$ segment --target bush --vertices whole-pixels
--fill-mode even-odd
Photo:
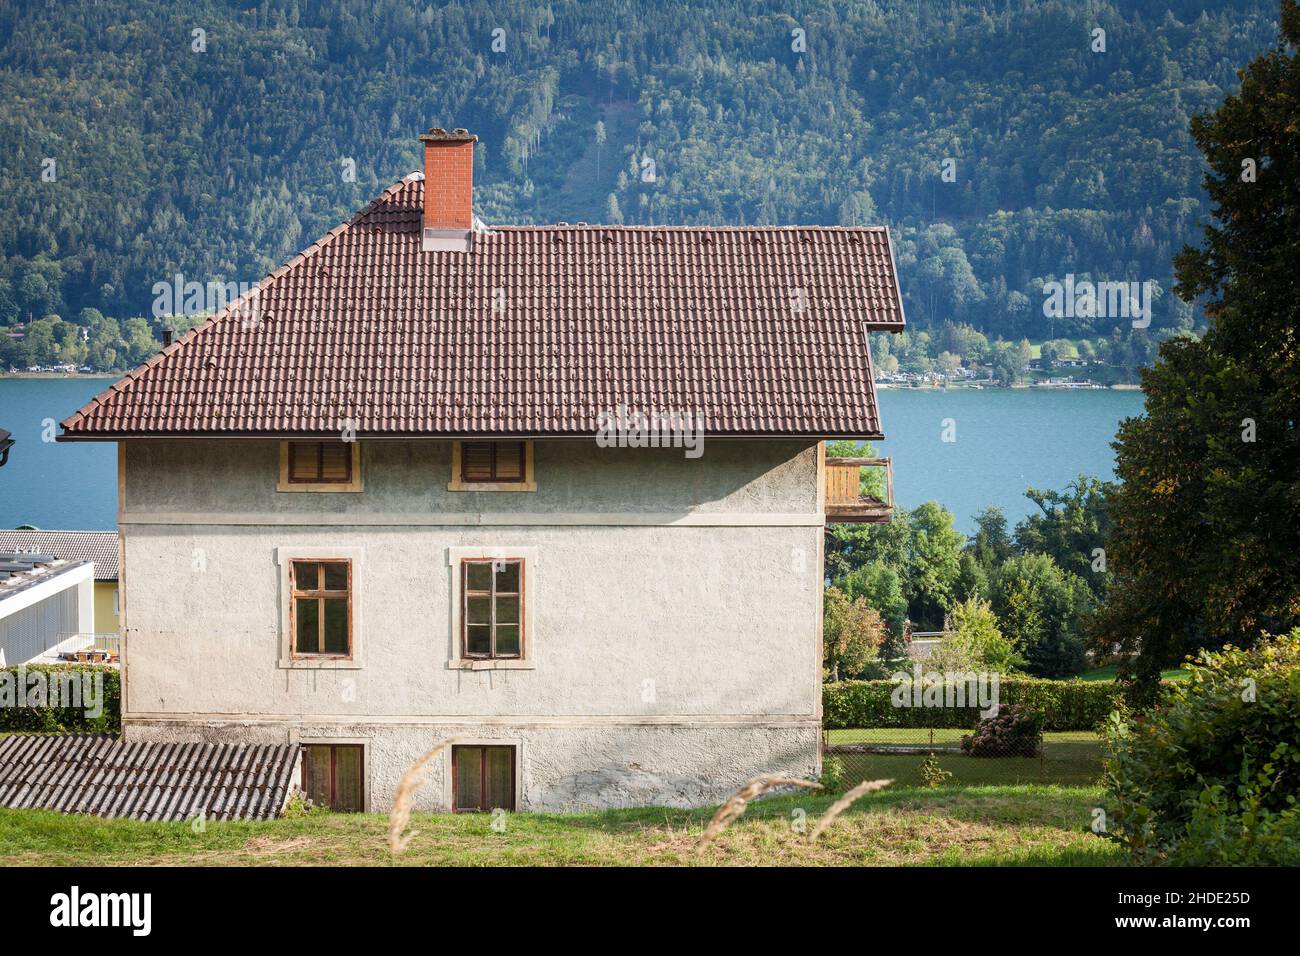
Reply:
[[[938,788],[945,785],[953,775],[950,771],[944,770],[939,763],[938,759],[934,753],[930,752],[920,765],[919,772],[923,786],[930,789]]]
[[[29,665],[0,669],[0,731],[20,733],[120,733],[120,671],[114,668],[80,664],[63,665]],[[46,687],[73,674],[102,675],[103,685],[102,713],[96,717],[86,717],[85,707],[56,707],[46,706],[26,707],[16,706],[19,692],[32,686],[31,677],[40,674]],[[19,687],[20,671],[23,681]]]
[[[927,661],[927,667],[939,671],[981,671],[1006,673],[1022,669],[1027,663],[1016,651],[1012,643],[1000,634],[996,616],[987,602],[977,597],[971,597],[954,605],[945,622],[945,628],[949,633],[940,642],[938,647]]]
[[[1000,709],[997,715],[981,720],[974,734],[961,737],[961,749],[964,754],[975,757],[1036,757],[1041,751],[1044,719],[1042,714],[1024,703]]]
[[[823,665],[826,673],[833,676],[859,677],[875,658],[885,635],[885,625],[878,612],[869,606],[863,597],[852,600],[842,591],[833,586],[824,590]]]
[[[1189,865],[1300,865],[1300,653],[1300,629],[1247,651],[1229,647],[1221,652],[1203,652],[1187,680],[1174,686],[1161,704],[1148,714],[1134,715],[1119,707],[1108,723],[1104,783],[1108,792],[1107,835],[1125,847],[1133,863]]]
[[[826,793],[833,793],[841,791],[844,787],[845,771],[841,758],[827,754],[823,760],[823,766],[820,781]]]
[[[826,729],[866,727],[915,728],[975,728],[980,719],[979,707],[895,707],[891,698],[897,682],[890,680],[826,682],[823,687],[823,724]],[[1044,716],[1044,731],[1089,731],[1099,729],[1123,692],[1114,682],[1056,681],[1022,677],[1000,679],[998,698],[1002,707],[1025,703]]]

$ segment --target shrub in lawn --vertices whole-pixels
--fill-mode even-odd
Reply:
[[[923,786],[932,789],[940,787],[946,784],[952,773],[941,767],[935,754],[931,752],[921,763],[919,771]]]
[[[961,751],[969,756],[982,757],[1034,757],[1040,754],[1043,735],[1043,715],[1024,703],[1001,709],[997,715],[981,720],[973,735],[962,736]]]
[[[1209,865],[1300,865],[1300,632],[1299,628],[1288,635],[1263,642],[1250,651],[1230,648],[1214,653],[1204,652],[1186,680],[1175,685],[1162,704],[1144,715],[1117,708],[1107,726],[1107,750],[1103,780],[1107,790],[1107,835],[1125,847],[1132,862],[1139,864]]]
[[[826,756],[823,761],[823,766],[820,780],[825,792],[831,793],[843,790],[845,773],[842,760],[835,756]]]

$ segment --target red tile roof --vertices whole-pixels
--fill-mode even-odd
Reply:
[[[903,314],[888,233],[884,228],[521,226],[475,232],[471,253],[421,252],[422,179],[409,176],[263,281],[258,292],[262,318],[251,323],[228,308],[170,345],[63,422],[66,438],[135,435],[336,435],[351,418],[359,435],[594,435],[600,413],[617,409],[703,413],[709,435],[880,436],[867,332],[903,328]]]

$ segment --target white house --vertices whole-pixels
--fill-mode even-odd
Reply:
[[[39,553],[0,550],[0,666],[11,666],[34,662],[57,662],[59,651],[77,649],[94,641],[94,563],[88,560],[70,561]]]
[[[830,518],[880,521],[888,504],[858,500],[858,461],[826,466],[824,439],[881,438],[867,333],[904,327],[890,241],[884,228],[754,227],[485,226],[471,215],[474,136],[435,129],[424,135],[425,165],[265,279],[257,290],[182,337],[67,419],[61,439],[118,443],[126,740],[225,741],[302,745],[308,794],[341,809],[387,810],[403,770],[438,741],[455,742],[434,764],[417,806],[430,809],[548,809],[712,802],[759,772],[819,773],[823,529]],[[663,416],[668,428],[650,437],[637,414]]]

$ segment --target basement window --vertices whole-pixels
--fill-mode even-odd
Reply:
[[[293,657],[327,657],[345,659],[352,657],[352,577],[350,560],[338,560],[295,560],[290,563],[290,627]]]
[[[447,488],[451,491],[535,491],[533,441],[459,441],[453,443],[452,476]]]
[[[454,797],[453,812],[490,812],[497,809],[515,811],[516,775],[516,748],[512,746],[452,746],[452,788]]]
[[[523,559],[465,559],[462,563],[462,654],[464,658],[492,660],[523,658],[524,564]]]
[[[312,802],[340,812],[362,812],[364,808],[364,774],[363,745],[308,744],[303,746],[301,790]]]
[[[310,442],[289,441],[280,443],[280,468],[279,491],[345,492],[362,490],[359,442],[330,441]]]

